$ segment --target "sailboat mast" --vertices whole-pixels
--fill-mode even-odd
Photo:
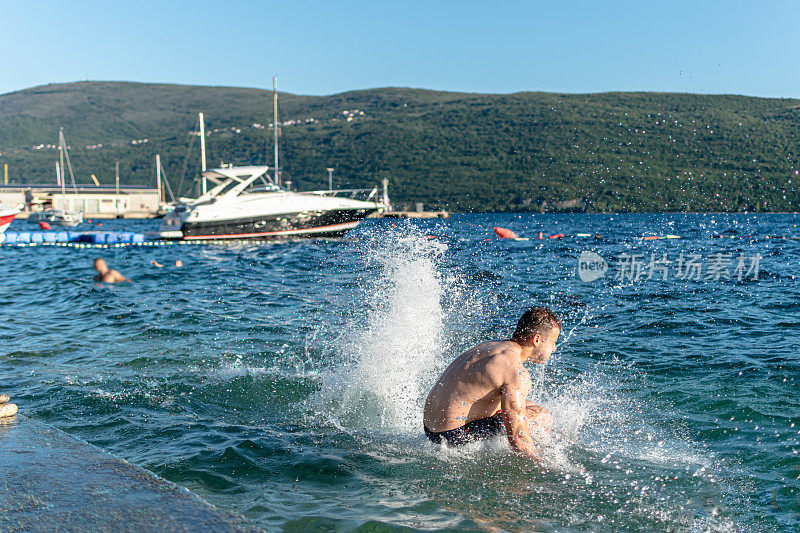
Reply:
[[[277,81],[277,75],[273,79],[273,102],[274,104],[273,109],[274,117],[273,121],[274,129],[274,176],[276,185],[280,185],[279,159],[278,140],[279,136],[278,125],[278,104]]]
[[[201,143],[201,170],[203,173],[207,170],[206,163],[206,155],[205,132],[204,119],[204,115],[201,111],[199,114],[200,131]],[[206,194],[207,190],[207,182],[204,174],[202,177],[202,194]]]
[[[59,131],[59,172],[61,185],[62,199],[62,209],[67,210],[66,206],[65,185],[65,176],[63,175],[64,161],[64,155],[65,145],[63,133],[63,127]]]
[[[119,163],[117,160],[115,163],[115,211],[118,216],[119,214],[120,207],[119,192]]]
[[[160,154],[156,154],[156,180],[158,196],[159,208],[163,200],[162,188],[161,181],[161,165]]]

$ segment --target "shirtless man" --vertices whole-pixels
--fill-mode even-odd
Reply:
[[[539,460],[528,426],[528,421],[546,431],[550,428],[551,416],[547,410],[527,400],[532,384],[529,372],[523,367],[523,362],[543,363],[552,355],[561,329],[559,319],[546,307],[534,307],[523,314],[510,340],[502,340],[485,342],[461,354],[448,367],[433,387],[426,400],[423,422],[426,436],[433,442],[457,445],[501,434],[505,430],[509,443],[514,450]]]
[[[97,270],[98,274],[94,276],[94,282],[101,282],[112,283],[119,282],[126,282],[131,280],[126,278],[117,271],[112,269],[109,269],[104,259],[100,258],[94,259],[94,268]]]

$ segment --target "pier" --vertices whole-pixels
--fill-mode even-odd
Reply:
[[[388,196],[386,180],[384,180],[384,198],[388,206],[387,210],[380,215],[385,218],[419,218],[423,219],[440,218],[449,218],[450,213],[444,210],[430,211],[425,211],[423,203],[419,202],[407,205],[404,209],[398,210],[394,210],[388,202]]]
[[[0,475],[3,481],[0,491],[0,530],[10,532],[18,531],[169,532],[213,531],[218,532],[257,532],[262,530],[246,527],[242,516],[215,508],[195,494],[148,471],[116,457],[48,425],[18,415],[0,421]]]
[[[386,211],[381,215],[385,218],[421,218],[425,219],[436,218],[449,218],[449,212],[443,210],[441,211]]]

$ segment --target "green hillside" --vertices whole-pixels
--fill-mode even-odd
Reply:
[[[334,167],[338,187],[366,187],[389,177],[391,197],[397,205],[418,201],[456,211],[553,210],[632,211],[798,211],[800,206],[798,149],[800,145],[800,100],[730,96],[648,93],[612,93],[581,95],[538,93],[491,95],[385,88],[322,96],[280,95],[281,122],[295,121],[282,128],[281,154],[285,177],[301,190],[327,187],[326,167]],[[154,155],[160,152],[172,185],[188,193],[200,166],[197,112],[205,112],[208,135],[209,167],[220,163],[263,164],[272,150],[271,131],[251,126],[272,122],[272,92],[255,89],[107,82],[82,82],[42,86],[0,96],[0,163],[7,163],[12,183],[53,183],[57,151],[39,145],[56,144],[58,128],[64,127],[78,181],[88,183],[92,172],[103,182],[114,183],[114,162],[119,160],[123,184],[154,184]]]

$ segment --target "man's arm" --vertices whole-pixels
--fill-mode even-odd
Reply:
[[[509,443],[514,450],[540,460],[528,428],[526,413],[526,400],[530,386],[519,371],[515,371],[502,387],[501,408],[505,427]]]

